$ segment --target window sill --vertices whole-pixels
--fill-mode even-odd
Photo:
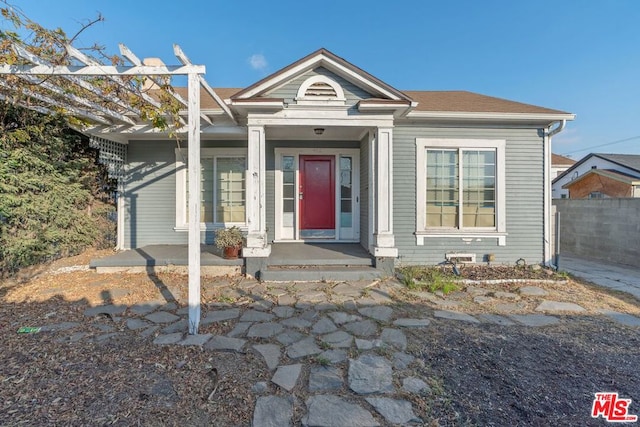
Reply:
[[[223,228],[231,227],[235,226],[239,228],[244,232],[246,232],[248,228],[245,223],[225,223],[227,224],[219,223],[200,223],[200,231],[212,231]],[[174,227],[174,231],[181,232],[189,232],[189,224],[181,224],[183,225],[178,225]]]
[[[464,231],[451,230],[433,231],[415,231],[417,245],[421,246],[425,244],[425,239],[434,238],[457,238],[462,240],[467,244],[473,241],[480,241],[485,238],[490,239],[496,238],[498,246],[506,246],[506,236],[509,234],[505,232],[489,231],[470,231],[462,230]]]

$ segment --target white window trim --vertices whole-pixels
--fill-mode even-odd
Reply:
[[[187,192],[187,170],[186,159],[187,149],[182,149],[175,148],[176,192],[176,200],[175,213],[176,221],[174,231],[188,231],[188,224],[186,200]],[[220,157],[243,157],[247,158],[247,148],[221,148],[201,148],[201,159],[206,158],[214,159]],[[234,225],[246,231],[246,217],[245,222],[239,223],[207,223],[201,222],[200,227],[201,231],[207,231]],[[213,203],[215,210],[216,199],[217,195],[214,195]],[[216,166],[214,162],[214,176]]]
[[[360,242],[360,149],[318,148],[275,148],[275,192],[275,242],[313,242],[313,240],[299,238],[299,228],[297,224],[299,193],[298,163],[300,155],[332,155],[336,156],[335,174],[336,172],[335,209],[336,239],[319,240],[319,242]],[[350,239],[342,239],[340,235],[340,220],[339,209],[340,203],[339,178],[339,159],[342,155],[352,157],[352,180],[353,202],[352,206],[354,238]],[[283,239],[284,232],[281,213],[283,208],[282,187],[283,182],[282,161],[282,156],[294,156],[296,179],[294,198],[295,202],[294,215],[295,230],[293,239]]]
[[[489,139],[462,139],[416,138],[416,233],[416,245],[425,245],[425,238],[460,238],[467,243],[473,240],[480,240],[484,238],[496,238],[499,246],[506,246],[506,200],[505,153],[506,141]],[[496,227],[492,229],[482,228],[475,229],[469,228],[458,229],[438,228],[426,228],[426,182],[427,178],[426,167],[426,150],[430,148],[457,149],[467,150],[496,149]]]

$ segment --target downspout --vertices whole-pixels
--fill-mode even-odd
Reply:
[[[566,120],[561,120],[556,127],[552,130],[553,122],[548,128],[544,129],[543,139],[544,159],[544,247],[544,262],[547,267],[557,268],[553,263],[553,256],[551,247],[552,227],[552,220],[551,216],[552,206],[551,171],[551,138],[563,130],[566,125]]]

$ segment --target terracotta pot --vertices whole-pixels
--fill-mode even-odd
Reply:
[[[224,248],[223,255],[224,253],[224,258],[229,259],[237,259],[239,254],[239,249],[236,245],[232,247],[228,247]]]

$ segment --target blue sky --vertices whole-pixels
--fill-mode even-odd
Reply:
[[[298,1],[203,1],[41,0],[13,0],[13,4],[19,7],[32,19],[47,27],[61,27],[69,34],[75,33],[81,25],[101,12],[106,20],[81,34],[78,46],[99,43],[115,54],[121,41],[140,57],[158,56],[170,65],[178,63],[172,55],[172,43],[178,43],[194,63],[206,65],[208,82],[215,87],[244,87],[321,47],[326,48],[397,88],[409,90],[466,90],[576,113],[578,118],[553,140],[553,151],[578,159],[590,152],[640,153],[640,0],[598,1],[594,0],[478,1],[367,1],[325,0],[321,2]],[[630,138],[629,141],[596,148],[592,147]]]

